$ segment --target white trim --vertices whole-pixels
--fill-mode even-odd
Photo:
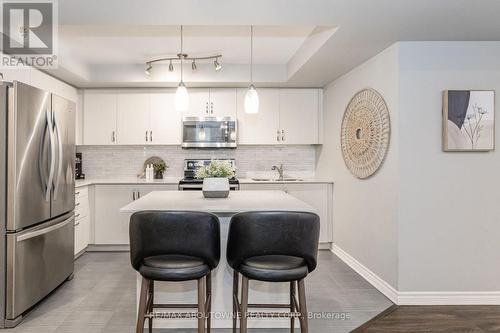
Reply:
[[[500,305],[500,291],[470,292],[399,292],[389,284],[346,252],[333,243],[330,250],[340,258],[340,259],[388,298],[397,305]]]
[[[500,305],[500,292],[496,291],[497,292],[398,292],[398,304],[401,305]]]
[[[393,302],[393,303],[398,304],[398,292],[392,286],[377,275],[335,244],[332,244],[331,251],[336,255],[350,267],[360,275],[368,282]]]

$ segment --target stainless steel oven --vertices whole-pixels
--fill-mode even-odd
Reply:
[[[236,148],[237,132],[237,124],[236,119],[229,117],[183,117],[183,137],[182,148]]]

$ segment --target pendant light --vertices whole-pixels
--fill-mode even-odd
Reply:
[[[248,114],[253,114],[258,113],[259,109],[259,97],[256,89],[253,83],[253,26],[251,26],[251,47],[250,58],[251,62],[250,71],[250,85],[248,90],[245,96],[244,104],[245,108],[245,112]]]
[[[183,81],[183,56],[184,58],[183,49],[183,27],[181,24],[181,50],[180,52],[181,56],[180,61],[181,75],[181,79],[177,88],[175,96],[175,109],[179,112],[183,112],[188,110],[189,106],[189,95],[186,87]]]

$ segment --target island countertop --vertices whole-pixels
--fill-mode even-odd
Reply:
[[[121,208],[120,211],[126,213],[132,213],[140,211],[153,210],[170,210],[201,211],[215,213],[234,213],[250,211],[295,211],[316,212],[316,209],[300,200],[282,191],[232,191],[228,198],[216,199],[208,198],[204,198],[201,191],[154,191]]]

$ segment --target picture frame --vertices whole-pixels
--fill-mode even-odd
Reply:
[[[495,150],[495,90],[445,90],[443,93],[443,151],[448,152],[486,152]]]

